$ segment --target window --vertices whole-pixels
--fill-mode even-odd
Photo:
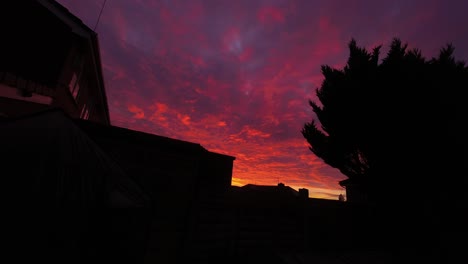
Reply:
[[[82,78],[84,65],[84,61],[81,56],[77,55],[74,60],[72,64],[72,68],[74,71],[72,74],[72,76],[69,84],[69,88],[70,92],[75,100],[76,100],[80,90],[80,79]]]
[[[73,72],[71,80],[69,84],[69,88],[70,92],[75,100],[76,100],[78,93],[80,88],[78,80],[78,74],[75,72]]]
[[[87,120],[89,117],[89,110],[87,104],[85,103],[82,108],[80,116],[81,119],[83,119]]]

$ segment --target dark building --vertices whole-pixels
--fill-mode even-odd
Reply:
[[[75,120],[76,124],[114,160],[118,163],[121,167],[151,198],[152,206],[152,216],[151,229],[149,233],[149,241],[146,252],[146,263],[180,263],[184,251],[189,247],[187,241],[197,221],[193,218],[196,214],[199,201],[205,197],[211,198],[226,193],[231,185],[232,172],[234,157],[210,152],[198,144],[150,134],[113,126],[107,126],[83,120]]]
[[[200,199],[195,203],[192,218],[192,227],[184,253],[186,258],[184,263],[330,263],[375,263],[375,258],[368,262],[359,262],[359,258],[363,260],[369,252],[379,252],[381,244],[378,238],[381,234],[373,222],[373,212],[368,206],[352,203],[346,203],[336,200],[309,198],[305,194],[304,189],[297,191],[286,185],[268,186],[248,184],[242,187],[232,186],[229,191]],[[341,260],[336,257],[341,254],[346,255],[347,260]],[[357,250],[362,251],[350,257],[349,253]]]
[[[198,223],[195,219],[197,204],[203,198],[226,193],[231,185],[232,169],[234,157],[211,152],[197,144],[69,117],[61,109],[51,109],[18,118],[9,118],[0,122],[2,147],[0,153],[4,160],[3,171],[8,180],[7,185],[16,198],[14,206],[32,214],[36,213],[44,216],[40,223],[29,225],[28,232],[25,236],[45,247],[38,248],[43,252],[50,252],[43,258],[52,258],[50,251],[60,248],[50,236],[58,236],[66,244],[78,244],[72,248],[62,248],[63,252],[80,256],[81,260],[68,260],[74,263],[83,263],[92,258],[128,260],[125,263],[180,263],[183,251],[190,247],[187,243],[189,235]],[[57,214],[63,215],[63,210],[70,211],[73,217],[58,216],[64,226],[59,228],[55,220]],[[36,230],[41,230],[46,233],[33,235]],[[80,249],[92,253],[79,254]],[[69,228],[83,230],[76,233]],[[62,260],[66,257],[61,255],[55,257]]]
[[[88,263],[92,260],[115,261],[130,263],[177,263],[181,258],[181,253],[186,247],[187,238],[193,225],[191,215],[197,198],[227,191],[231,184],[233,157],[207,151],[201,145],[111,126],[101,69],[97,35],[64,7],[52,0],[1,1],[0,5],[2,32],[7,38],[0,43],[0,137],[2,141],[1,156],[6,157],[2,172],[7,175],[6,186],[16,200],[11,203],[28,215],[22,219],[33,219],[35,214],[43,216],[36,223],[25,220],[22,226],[24,238],[32,242],[21,249],[37,253],[35,261],[44,260],[73,263]]]
[[[306,220],[304,207],[308,198],[300,196],[298,192],[287,186],[262,186],[250,184],[242,187],[233,186],[226,192],[214,194],[210,196],[198,197],[191,214],[191,228],[184,252],[184,263],[246,263],[250,259],[255,259],[259,256],[265,257],[269,256],[275,258],[275,254],[288,254],[303,251],[307,245],[305,234]]]
[[[105,124],[110,124],[107,100],[104,87],[97,34],[66,9],[55,1],[49,0],[24,0],[20,1],[0,1],[0,25],[3,38],[0,44],[0,115],[4,117],[15,117],[54,107],[59,107],[72,117],[86,119]]]
[[[365,192],[362,188],[362,186],[359,181],[351,179],[346,179],[339,182],[340,186],[344,187],[346,191],[346,201],[350,202],[354,202],[361,203],[368,202],[368,198]]]
[[[8,204],[15,209],[13,229],[17,238],[21,239],[19,248],[24,252],[19,252],[15,258],[31,258],[35,261],[78,263],[94,263],[94,261],[109,261],[122,260],[128,263],[142,262],[148,237],[150,198],[116,163],[60,110],[48,110],[17,118],[10,118],[0,122],[2,169],[4,191],[11,199]]]

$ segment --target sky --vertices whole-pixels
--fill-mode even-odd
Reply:
[[[316,101],[315,91],[321,84],[323,79],[319,67],[325,64],[336,67],[344,67],[348,54],[347,44],[353,38],[362,46],[369,48],[382,44],[384,55],[393,37],[398,37],[412,48],[420,48],[425,57],[435,56],[440,48],[449,42],[454,44],[456,58],[468,60],[468,0],[396,0],[392,1],[360,0],[172,0],[107,0],[98,23],[98,17],[105,0],[58,0],[99,35],[103,71],[112,125],[198,143],[210,151],[235,156],[232,184],[240,186],[247,184],[275,185],[280,182],[295,188],[308,188],[310,197],[334,199],[345,192],[337,182],[347,178],[314,155],[300,132],[304,124],[316,117],[308,104],[309,99]]]

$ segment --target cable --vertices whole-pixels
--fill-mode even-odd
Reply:
[[[93,30],[96,31],[96,29],[100,20],[102,14],[106,3],[107,1],[108,0],[104,0],[104,1],[101,8],[99,15]]]

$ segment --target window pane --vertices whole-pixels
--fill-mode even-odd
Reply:
[[[77,80],[78,78],[76,73],[74,72],[70,81],[69,85],[69,89],[72,94],[73,94],[74,89],[77,82]]]
[[[73,91],[72,92],[73,98],[76,100],[78,93],[80,89],[80,86],[78,81],[75,85],[75,87]]]
[[[83,120],[86,113],[88,110],[87,111],[87,106],[88,105],[84,104],[81,111],[80,118],[83,118]]]

